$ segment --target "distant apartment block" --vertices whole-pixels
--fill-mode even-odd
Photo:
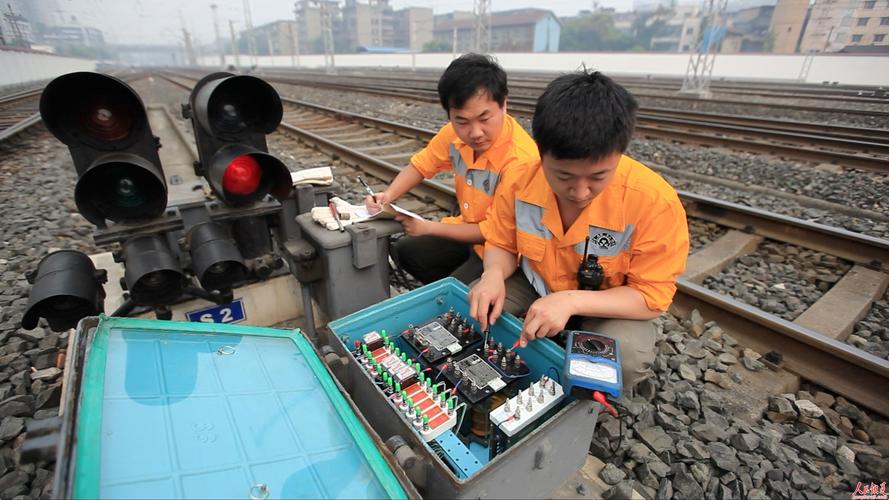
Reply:
[[[657,15],[648,20],[649,24],[658,20],[664,20],[666,24],[651,37],[650,46],[651,51],[668,52],[688,52],[694,50],[701,29],[702,15],[697,5],[681,5],[676,7],[675,11]]]
[[[251,30],[246,30],[240,33],[242,38],[246,38],[253,37],[256,48],[259,55],[291,55],[295,54],[294,38],[298,37],[298,23],[295,21],[276,21],[255,27]]]
[[[763,52],[771,49],[771,24],[775,7],[767,5],[743,9],[727,15],[727,31],[720,47],[720,52],[725,53],[756,52]]]
[[[809,15],[800,45],[799,51],[803,53],[824,52],[836,52],[852,42],[852,26],[855,21],[856,0],[830,0],[816,0],[810,8]]]
[[[393,47],[408,48],[419,52],[425,44],[433,40],[433,28],[434,24],[433,11],[431,8],[421,7],[409,7],[393,12],[393,28],[394,34]]]
[[[561,25],[552,11],[533,8],[525,8],[491,13],[491,52],[558,52]],[[456,12],[454,13],[435,17],[435,26],[433,32],[434,40],[451,45],[456,35],[456,52],[468,52],[475,49],[475,17],[470,13]]]
[[[889,45],[889,0],[859,0],[853,16],[854,20],[850,29],[850,38],[847,45],[856,46],[884,46]]]
[[[798,51],[808,11],[808,3],[797,0],[778,0],[774,8],[770,28],[773,37],[772,52],[777,53],[793,53]]]

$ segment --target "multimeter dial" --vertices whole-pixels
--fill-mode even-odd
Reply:
[[[614,353],[614,344],[613,340],[607,337],[595,335],[575,333],[570,351],[574,354],[581,354],[594,357],[598,357],[615,360]]]

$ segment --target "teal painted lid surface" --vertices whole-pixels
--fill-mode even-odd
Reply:
[[[235,325],[220,325],[103,317],[88,351],[78,418],[74,497],[91,498],[249,498],[264,489],[268,498],[406,498],[405,492],[309,344],[299,332]]]

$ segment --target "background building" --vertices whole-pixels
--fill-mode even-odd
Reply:
[[[496,12],[491,14],[491,52],[557,52],[559,48],[559,39],[561,26],[556,16],[548,10],[530,8]],[[456,48],[457,52],[466,52],[474,50],[475,17],[470,13],[456,12],[445,16],[436,16],[433,34],[436,42],[450,46],[456,33],[457,44]]]
[[[850,39],[847,45],[854,46],[889,46],[889,0],[859,0],[858,7],[854,13],[854,20],[850,29]]]
[[[816,0],[810,9],[808,18],[800,45],[799,52],[805,53],[816,52],[835,52],[841,49],[851,42],[851,31],[857,0],[834,0]]]
[[[0,9],[0,45],[6,45],[20,47],[29,48],[34,41],[31,26],[28,20],[17,11],[13,9],[11,5],[6,5],[6,9]]]
[[[721,46],[720,52],[725,53],[754,52],[770,52],[773,46],[774,35],[772,34],[771,27],[775,6],[765,5],[740,10],[727,15],[727,34]]]
[[[701,27],[702,17],[698,4],[677,6],[674,10],[665,12],[651,17],[648,22],[653,23],[663,20],[663,25],[651,36],[650,47],[651,51],[670,52],[687,52],[694,49]]]
[[[778,0],[774,8],[770,29],[773,38],[772,45],[772,52],[779,53],[793,53],[798,51],[808,12],[808,3],[797,0]]]
[[[424,45],[433,40],[433,9],[424,7],[408,7],[403,9],[395,11],[393,15],[394,38],[393,43],[394,47],[407,48],[417,51],[423,50]]]
[[[297,35],[298,29],[298,23],[294,21],[275,21],[241,32],[241,39],[253,38],[258,55],[295,55],[294,39]],[[246,47],[246,40],[244,40],[241,45]]]

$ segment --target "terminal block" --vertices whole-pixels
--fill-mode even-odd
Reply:
[[[383,332],[381,344],[377,344],[376,336],[367,337],[373,345],[381,345],[375,349],[368,347],[369,343],[360,343],[358,358],[361,364],[387,396],[389,401],[422,437],[427,442],[436,438],[446,431],[454,428],[457,422],[456,410],[457,398],[451,395],[443,382],[436,384],[425,374],[421,364],[404,353]]]
[[[533,383],[526,389],[518,392],[514,397],[507,399],[505,403],[490,412],[489,417],[493,428],[489,440],[489,452],[492,458],[506,450],[510,446],[536,427],[539,423],[564,397],[564,390],[559,383],[544,375],[539,381]]]

